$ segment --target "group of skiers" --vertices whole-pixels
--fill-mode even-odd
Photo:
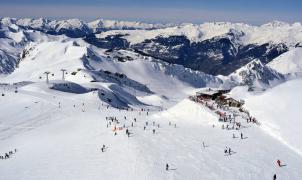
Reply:
[[[240,134],[240,138],[243,139],[245,139],[245,136],[244,138],[242,131]],[[233,139],[237,138],[233,132]]]
[[[15,153],[17,152],[17,149],[13,149],[15,150],[9,151],[10,152],[6,153],[5,154],[0,156],[0,158],[1,160],[8,159]]]
[[[232,155],[232,151],[233,152],[230,147],[226,147],[224,150],[225,155],[228,155],[226,154],[231,155]]]
[[[107,147],[103,144],[102,148],[101,146],[101,151],[104,152],[105,152],[106,148]]]

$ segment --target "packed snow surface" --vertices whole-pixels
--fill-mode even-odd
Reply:
[[[270,67],[283,74],[302,74],[302,47],[298,47],[285,53],[276,58],[271,62],[267,65]]]
[[[246,106],[250,111],[253,115],[262,120],[262,127],[266,132],[275,137],[292,148],[298,153],[302,156],[302,142],[300,138],[302,137],[301,126],[302,120],[300,119],[301,115],[301,107],[302,95],[301,91],[302,83],[302,79],[295,79],[297,80],[292,80],[275,87],[262,94],[257,95],[246,98]]]
[[[92,180],[97,179],[116,180],[120,179],[149,180],[183,179],[228,180],[243,179],[247,180],[271,179],[275,173],[278,179],[291,180],[300,180],[302,165],[301,123],[299,117],[302,80],[298,79],[286,82],[262,92],[248,92],[248,87],[235,87],[228,96],[245,100],[244,108],[259,121],[260,125],[247,123],[238,112],[234,118],[243,125],[240,130],[221,128],[227,123],[218,121],[219,115],[203,104],[191,101],[187,96],[192,95],[200,88],[229,88],[235,86],[225,77],[216,77],[188,69],[178,65],[172,65],[125,50],[123,51],[134,60],[121,62],[111,58],[104,51],[86,43],[80,39],[74,39],[63,36],[54,37],[29,30],[25,33],[18,30],[19,26],[27,26],[63,29],[84,29],[116,26],[113,29],[127,29],[134,25],[141,30],[128,30],[122,31],[129,33],[125,37],[133,43],[144,41],[136,34],[145,33],[143,37],[150,38],[160,35],[174,34],[185,35],[192,41],[198,41],[227,33],[232,28],[243,31],[244,35],[241,40],[247,43],[261,43],[268,40],[279,42],[285,40],[288,44],[301,40],[301,24],[297,23],[292,25],[279,22],[275,22],[260,26],[226,23],[205,23],[201,25],[184,24],[173,27],[156,27],[152,25],[106,21],[97,21],[88,25],[78,19],[57,21],[2,18],[0,23],[15,31],[4,35],[10,38],[0,39],[1,57],[10,59],[7,52],[15,56],[21,53],[17,68],[12,65],[3,66],[9,74],[0,75],[0,168],[1,179],[10,180],[21,179],[28,180],[55,179]],[[287,68],[280,73],[298,71],[300,64],[293,57],[294,68]],[[263,75],[262,71],[251,71],[252,79]],[[122,32],[117,30],[103,33],[99,37]],[[277,68],[270,71],[270,76],[279,76]],[[232,148],[232,153],[224,153],[225,148]],[[234,117],[235,113],[230,108],[227,112]],[[287,53],[300,54],[297,49]],[[8,159],[1,158],[11,151]],[[283,167],[276,166],[279,158]],[[35,41],[24,45],[30,39]],[[126,128],[131,133],[126,136]],[[6,59],[0,62],[6,64]],[[262,69],[269,68],[261,65]],[[165,164],[169,165],[168,172]],[[244,138],[240,138],[241,132]]]

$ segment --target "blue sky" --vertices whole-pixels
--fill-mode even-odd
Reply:
[[[274,20],[278,20],[290,22],[302,22],[302,0],[0,0],[0,17],[8,16],[13,17],[35,17],[58,18],[78,18],[86,20],[90,20],[99,18],[125,20],[137,20],[151,22],[189,22],[198,23],[208,21],[221,21],[242,22],[254,24],[259,24]]]

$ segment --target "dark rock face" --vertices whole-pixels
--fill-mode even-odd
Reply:
[[[202,71],[209,74],[216,75],[220,74],[224,75],[228,75],[249,62],[254,59],[259,59],[262,63],[266,64],[276,57],[285,52],[289,49],[283,44],[269,45],[271,44],[255,45],[251,44],[245,46],[241,45],[237,45],[228,37],[217,37],[200,42],[194,43],[196,42],[191,43],[185,36],[171,36],[169,37],[158,37],[151,40],[147,40],[142,43],[136,44],[132,46],[136,51],[145,53],[143,55],[149,55],[167,62],[175,64],[179,64],[192,69]]]
[[[83,39],[87,42],[96,46],[100,48],[109,49],[124,49],[129,47],[129,43],[122,37],[125,35],[116,35],[108,36],[104,38],[100,39],[96,38],[94,34],[92,34],[87,36]]]

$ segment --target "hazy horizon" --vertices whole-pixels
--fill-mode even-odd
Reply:
[[[276,20],[291,23],[302,21],[302,13],[300,9],[302,2],[297,0],[286,2],[279,0],[266,0],[262,1],[258,0],[253,1],[233,0],[234,1],[216,0],[211,1],[207,0],[199,1],[189,0],[185,1],[177,0],[165,0],[167,1],[153,0],[152,2],[144,0],[89,0],[85,1],[75,0],[59,0],[47,1],[29,0],[25,1],[19,0],[2,0],[0,3],[0,17],[12,17],[21,18],[25,17],[32,18],[37,18],[42,17],[50,19],[64,19],[77,18],[85,21],[89,21],[100,18],[105,19],[117,20],[138,21],[152,23],[191,23],[216,22],[239,22],[257,25],[262,24]]]

